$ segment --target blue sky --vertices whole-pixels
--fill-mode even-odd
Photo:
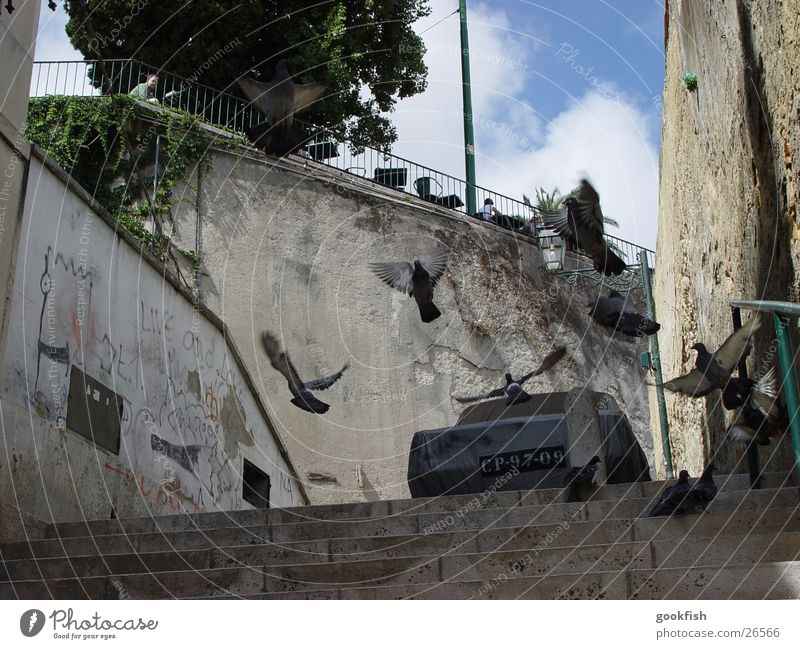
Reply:
[[[658,154],[660,127],[660,99],[663,83],[663,0],[548,0],[544,1],[506,0],[483,2],[468,1],[478,185],[519,199],[523,193],[533,196],[535,188],[570,190],[582,176],[587,176],[599,191],[604,212],[620,221],[620,229],[609,232],[654,250],[657,224]],[[459,39],[459,23],[457,14],[432,27],[458,7],[458,0],[431,0],[432,15],[415,26],[428,46],[429,85],[426,93],[400,102],[393,116],[400,136],[394,152],[431,168],[464,178]],[[36,60],[79,60],[64,33],[66,17],[62,8],[53,13],[43,4]]]

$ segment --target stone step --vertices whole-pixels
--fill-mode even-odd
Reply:
[[[563,575],[452,582],[398,586],[381,586],[361,588],[327,589],[273,593],[268,592],[245,596],[249,599],[364,599],[368,600],[409,599],[444,599],[448,600],[481,599],[572,599],[576,600],[597,599],[625,600],[630,599],[655,600],[734,599],[739,600],[796,599],[800,590],[800,562],[792,561],[749,565],[708,566],[689,568],[627,570],[620,572],[598,572],[573,576],[567,580]],[[234,596],[222,594],[213,597],[229,599]]]
[[[378,553],[384,556],[401,556],[430,553],[426,548],[442,551],[461,545],[473,544],[475,551],[492,550],[505,543],[549,543],[552,536],[558,535],[562,544],[604,543],[665,538],[673,532],[680,535],[690,532],[697,536],[713,535],[718,532],[735,533],[740,529],[757,528],[764,531],[794,530],[798,524],[800,503],[780,508],[775,500],[763,507],[764,492],[755,492],[744,499],[748,504],[761,499],[759,507],[734,507],[734,511],[715,513],[718,503],[703,515],[678,518],[615,518],[611,516],[598,520],[563,523],[541,523],[531,520],[523,507],[503,516],[502,510],[489,517],[491,521],[500,520],[499,524],[471,529],[455,528],[419,535],[417,525],[413,530],[379,536],[365,534],[371,531],[366,523],[350,530],[350,535],[332,535],[323,539],[273,543],[274,526],[247,528],[238,527],[196,531],[79,537],[10,543],[0,547],[4,561],[36,558],[93,557],[159,552],[204,550],[234,546],[259,546],[265,563],[275,561],[287,563],[326,560],[329,553],[339,556]],[[521,524],[512,520],[520,511],[523,515]]]
[[[519,505],[535,506],[564,501],[563,490],[551,489],[517,492],[500,492],[390,501],[364,502],[335,505],[325,505],[284,509],[254,510],[91,521],[72,523],[61,523],[49,526],[46,535],[49,539],[76,536],[92,536],[100,534],[136,533],[243,526],[248,527],[271,524],[310,522],[322,523],[346,520],[379,521],[405,515],[483,509],[501,509]],[[588,495],[592,500],[617,500],[635,498],[651,498],[663,490],[665,482],[648,482],[601,486]],[[749,489],[749,478],[742,473],[717,477],[716,481],[722,491],[743,491]],[[793,473],[789,478],[781,474],[765,474],[765,487],[777,488],[797,485]]]
[[[690,572],[704,569],[711,577],[730,568],[743,566],[752,570],[757,564],[794,562],[798,555],[800,533],[789,533],[777,538],[771,534],[707,539],[685,539],[677,545],[672,541],[618,543],[599,546],[535,548],[489,553],[479,553],[265,567],[214,568],[58,579],[23,580],[0,584],[0,597],[22,599],[49,597],[80,598],[137,598],[191,597],[225,595],[247,596],[290,591],[340,591],[390,586],[401,587],[415,586],[433,590],[438,583],[476,582],[498,586],[511,581],[535,577],[541,581],[559,577],[560,595],[579,589],[586,598],[586,582],[606,586],[617,580],[630,591],[630,583],[647,599],[669,584],[658,574],[660,570]],[[628,582],[625,572],[649,571],[647,576]],[[471,595],[483,598],[490,589]],[[683,584],[679,591],[686,594],[688,586]],[[609,581],[609,574],[618,576]]]

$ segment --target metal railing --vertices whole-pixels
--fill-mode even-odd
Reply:
[[[97,61],[47,61],[34,63],[30,96],[37,97],[55,94],[94,97],[113,94],[129,94],[151,74],[156,74],[159,78],[154,97],[160,104],[191,113],[211,124],[243,133],[265,120],[264,115],[250,105],[248,101],[134,60],[112,59],[104,61],[103,70]],[[341,135],[330,129],[304,124],[308,134],[308,142],[300,153],[319,163],[399,191],[414,195],[433,204],[466,214],[465,200],[468,186],[465,181],[387,152],[346,141]],[[476,185],[476,195],[481,205],[488,197],[499,214],[492,217],[495,224],[530,237],[538,242],[537,233],[544,226],[539,210],[524,202]],[[654,258],[654,252],[620,238],[606,235],[608,242],[615,247],[633,273],[639,266],[639,251],[646,250]],[[577,263],[570,264],[570,272],[590,274],[593,268],[591,260],[578,249],[571,253]]]
[[[242,133],[264,120],[264,115],[251,107],[247,101],[233,95],[198,83],[134,60],[122,59],[103,60],[103,66],[97,61],[47,61],[34,63],[30,93],[31,98],[49,95],[89,96],[94,97],[116,94],[129,94],[151,74],[159,76],[154,98],[159,104],[188,112],[212,124]]]

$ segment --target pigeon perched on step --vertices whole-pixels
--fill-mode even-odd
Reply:
[[[317,414],[322,414],[328,411],[330,406],[316,398],[311,391],[325,390],[333,385],[343,374],[350,364],[348,362],[337,372],[325,377],[304,383],[300,378],[289,357],[282,349],[277,339],[268,332],[263,332],[261,340],[264,349],[273,367],[281,373],[287,380],[289,389],[293,396],[291,403],[303,410]]]
[[[630,336],[636,337],[655,334],[660,328],[660,324],[638,313],[634,308],[630,301],[617,291],[611,290],[608,297],[599,296],[595,303],[587,305],[591,308],[590,315],[598,323]]]
[[[780,397],[776,370],[774,366],[758,380],[754,382],[728,432],[729,439],[748,444],[753,441],[761,445],[768,445],[771,438],[784,433],[789,427],[788,413]]]
[[[321,97],[326,89],[325,85],[316,83],[302,84],[295,84],[288,69],[288,61],[283,59],[277,62],[275,73],[272,79],[266,83],[257,81],[251,78],[244,78],[239,80],[239,85],[242,91],[257,109],[264,114],[271,125],[288,130],[292,127],[294,115],[306,109]]]
[[[689,507],[689,503],[686,498],[691,489],[689,482],[689,472],[685,470],[681,470],[676,484],[666,488],[662,493],[657,503],[649,513],[649,517],[670,516],[678,516],[686,513]]]
[[[596,473],[600,466],[601,460],[598,456],[593,456],[587,465],[574,467],[569,470],[564,478],[562,486],[568,489],[567,498],[566,502],[582,502],[582,498],[581,494],[582,490],[591,487]]]
[[[508,397],[506,404],[508,406],[519,404],[529,401],[532,397],[521,387],[525,382],[531,378],[540,374],[550,369],[559,361],[563,358],[566,353],[566,347],[561,346],[555,349],[554,351],[547,355],[538,368],[523,376],[516,381],[509,372],[505,374],[506,385],[481,395],[470,397],[455,397],[456,400],[462,403],[469,403],[490,398],[496,398],[504,396]]]
[[[691,348],[697,351],[694,370],[686,375],[675,378],[662,384],[665,389],[695,397],[705,396],[716,389],[723,389],[723,405],[730,410],[741,405],[749,392],[750,383],[747,378],[732,377],[731,373],[738,363],[748,355],[752,346],[752,337],[761,324],[760,315],[756,313],[746,324],[729,336],[720,348],[713,354],[708,351],[703,343],[695,343]]]
[[[447,251],[440,247],[436,247],[423,254],[412,264],[406,261],[392,262],[374,262],[369,264],[370,269],[383,281],[390,286],[414,298],[418,306],[422,322],[429,323],[440,317],[441,313],[433,302],[433,290],[446,269],[448,256]]]
[[[686,497],[690,511],[700,512],[705,510],[708,504],[713,500],[717,493],[718,489],[713,480],[714,465],[710,463],[703,471],[700,477],[691,488]]]
[[[626,263],[612,251],[604,237],[604,220],[597,191],[586,179],[582,179],[575,198],[567,198],[564,209],[558,212],[544,213],[544,217],[546,224],[556,230],[573,248],[578,247],[592,259],[595,270],[606,275],[620,275],[627,269]]]

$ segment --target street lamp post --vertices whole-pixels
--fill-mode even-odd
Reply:
[[[469,53],[466,0],[459,0],[460,29],[461,39],[462,84],[463,102],[464,134],[466,179],[466,206],[467,214],[474,215],[477,211],[476,193],[475,152],[471,95],[471,81],[470,76]]]

